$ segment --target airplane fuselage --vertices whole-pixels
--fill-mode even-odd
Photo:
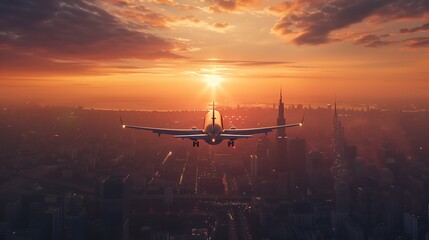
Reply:
[[[219,112],[215,110],[210,110],[206,115],[204,119],[204,125],[203,129],[204,133],[205,133],[211,137],[205,140],[208,144],[212,145],[216,145],[222,142],[223,140],[217,136],[223,132],[223,121],[222,116]]]

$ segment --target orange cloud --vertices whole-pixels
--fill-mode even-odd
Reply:
[[[80,69],[80,74],[90,74],[95,73],[96,61],[101,60],[110,61],[126,59],[148,59],[171,58],[182,58],[172,52],[181,44],[175,41],[159,37],[152,34],[134,30],[103,9],[80,0],[65,0],[61,1],[49,0],[35,3],[31,1],[17,0],[8,3],[8,11],[3,12],[0,21],[0,52],[0,65],[7,66],[7,71],[19,71],[44,72],[57,72],[62,74]],[[155,25],[156,18],[148,24]],[[116,4],[123,4],[121,1]]]
[[[223,29],[230,27],[231,26],[227,23],[226,22],[222,23],[217,23],[213,24],[213,27]]]
[[[426,23],[421,26],[413,28],[406,28],[400,29],[400,33],[412,33],[425,31],[429,31],[429,23]]]
[[[392,44],[392,43],[396,43],[393,41],[388,41],[381,39],[384,37],[388,37],[388,35],[384,35],[380,36],[379,35],[367,34],[368,35],[363,35],[359,37],[354,40],[355,44],[362,45],[363,45],[366,47],[371,47],[376,48]]]
[[[220,33],[224,33],[228,31],[230,31],[235,27],[225,22],[223,23],[218,23],[210,24],[206,22],[192,16],[187,16],[185,17],[181,17],[173,18],[171,21],[170,25],[178,25],[187,27],[191,27],[198,28],[210,31],[212,31]]]
[[[328,43],[341,40],[332,37],[332,32],[344,29],[354,24],[362,22],[370,17],[385,21],[391,21],[406,18],[418,18],[429,12],[429,6],[426,0],[400,0],[396,1],[384,0],[353,0],[349,1],[337,0],[318,0],[314,1],[306,0],[297,0],[290,2],[286,2],[279,5],[267,8],[268,10],[282,16],[273,27],[272,31],[282,36],[290,36],[293,43],[300,45],[315,45]]]
[[[404,40],[405,44],[406,42],[406,47],[411,48],[429,48],[429,37],[414,37],[416,38],[412,38]]]
[[[172,0],[156,0],[154,1],[160,4],[172,6],[176,5],[176,3]]]
[[[257,0],[210,0],[212,1],[209,1],[214,3],[215,4],[209,7],[210,11],[215,12],[233,12],[245,9],[254,8],[259,6],[261,1]]]

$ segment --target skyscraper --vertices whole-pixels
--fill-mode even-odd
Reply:
[[[59,208],[55,207],[52,207],[47,210],[45,214],[46,224],[45,235],[44,239],[49,240],[59,240],[60,238],[60,228],[62,227],[60,224],[60,212]]]
[[[266,180],[272,173],[272,171],[275,166],[273,166],[273,159],[271,158],[270,147],[270,142],[267,136],[262,136],[258,141],[256,148],[256,152],[257,158],[259,163],[263,163],[264,164],[259,164],[258,169],[258,176],[264,177]],[[249,168],[250,170],[250,166],[249,164]]]
[[[346,140],[344,134],[344,129],[338,117],[336,103],[335,104],[333,120],[333,136],[332,143],[334,156],[333,163],[333,167],[335,194],[335,199],[336,205],[335,209],[332,213],[332,224],[336,229],[343,228],[345,220],[348,217],[350,205],[350,188],[348,178],[348,173],[347,166],[345,162],[344,156],[346,145]]]
[[[277,130],[276,143],[276,153],[275,162],[274,166],[277,173],[277,194],[283,197],[289,195],[290,191],[290,181],[287,151],[287,145],[288,145],[285,127]],[[280,90],[280,97],[278,107],[278,112],[277,125],[285,125],[286,121],[284,113],[284,105],[283,101],[282,90]]]
[[[287,147],[287,139],[286,132],[285,128],[284,128],[277,129],[276,147],[277,151],[276,162],[275,167],[277,172],[284,172],[288,170]],[[286,124],[286,120],[284,114],[284,105],[282,97],[282,90],[280,90],[280,96],[278,108],[278,112],[277,125],[284,125]]]
[[[71,240],[80,240],[85,239],[85,221],[86,213],[85,209],[83,205],[83,201],[84,197],[81,195],[74,193],[67,193],[64,200],[64,214],[65,224],[64,231],[65,229],[64,239]]]
[[[338,117],[336,101],[334,107],[333,126],[333,149],[335,154],[342,156],[344,155],[346,144],[346,140],[344,134],[344,127],[343,127],[341,122]]]
[[[253,178],[254,178],[258,176],[258,156],[256,155],[251,155],[250,158],[250,170],[249,175]]]
[[[302,192],[300,193],[307,191],[307,186],[306,182],[307,178],[306,169],[306,144],[305,139],[300,138],[296,137],[289,140],[288,143],[288,172],[290,176],[290,183],[291,191],[293,188],[295,193]]]
[[[348,181],[347,165],[345,161],[345,154],[347,146],[346,140],[344,134],[344,128],[341,122],[338,117],[336,104],[335,102],[335,106],[333,120],[333,135],[332,144],[334,156],[334,164],[333,168],[335,180],[338,182],[344,182]]]
[[[104,239],[115,240],[129,240],[129,215],[128,182],[129,176],[111,176],[103,182],[102,188],[101,199],[103,219],[105,228],[104,231]]]

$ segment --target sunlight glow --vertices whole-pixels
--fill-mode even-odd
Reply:
[[[221,76],[212,74],[206,74],[208,75],[204,75],[204,80],[206,83],[208,87],[215,88],[219,86],[223,81],[224,80]]]

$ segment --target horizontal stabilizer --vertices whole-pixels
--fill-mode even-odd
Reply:
[[[190,134],[188,135],[174,135],[174,138],[188,139],[197,140],[204,140],[209,138],[209,135],[207,134]]]
[[[252,135],[245,135],[229,134],[221,134],[217,137],[223,140],[229,140],[242,139],[246,139],[251,138],[254,136]]]

